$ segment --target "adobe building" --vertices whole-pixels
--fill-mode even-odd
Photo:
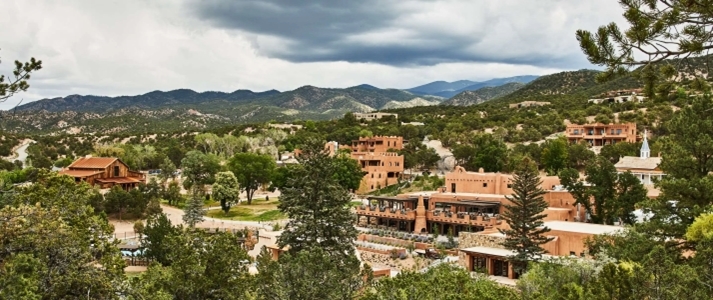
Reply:
[[[86,182],[92,186],[97,185],[103,189],[112,187],[119,184],[124,190],[128,190],[137,187],[139,183],[145,183],[146,179],[145,174],[130,170],[128,166],[118,158],[106,157],[88,157],[79,158],[66,168],[60,171],[59,174],[66,175],[74,177],[75,182]]]
[[[500,232],[493,230],[487,232],[473,233],[462,232],[459,237],[459,264],[473,272],[483,272],[489,275],[507,277],[511,279],[516,279],[520,276],[513,269],[507,258],[515,254],[513,251],[506,249],[501,245],[505,238]],[[611,234],[624,229],[618,226],[605,225],[577,222],[547,221],[543,225],[551,230],[546,235],[553,239],[542,246],[548,253],[541,258],[546,259],[556,256],[585,257],[587,253],[585,241],[593,236],[603,234]]]
[[[661,180],[665,175],[659,167],[662,159],[661,157],[650,157],[650,150],[647,139],[647,132],[644,130],[644,137],[639,157],[633,156],[627,156],[621,157],[619,161],[614,165],[618,173],[623,173],[628,171],[635,175],[641,182],[643,184],[648,186],[653,184],[655,179]]]
[[[434,230],[442,234],[450,232],[456,235],[462,232],[477,232],[506,227],[500,217],[509,201],[506,197],[513,194],[512,186],[513,176],[508,174],[477,172],[467,172],[464,168],[459,166],[451,173],[445,175],[446,186],[439,191],[410,193],[391,197],[375,196],[369,197],[370,205],[362,205],[356,209],[360,226],[375,225],[383,225],[397,230],[418,233],[432,233]],[[560,186],[559,178],[555,176],[546,176],[541,178],[542,182],[541,186],[546,192],[543,196],[548,203],[545,221],[555,221],[574,222],[587,220],[584,208],[576,205],[573,196]]]
[[[578,143],[583,140],[587,142],[591,146],[598,146],[611,145],[620,142],[636,143],[638,138],[635,123],[609,124],[596,123],[594,124],[584,124],[586,125],[570,124],[566,126],[566,136],[569,142],[573,144]]]
[[[392,185],[397,183],[404,170],[404,157],[395,152],[390,152],[387,150],[399,150],[403,149],[404,141],[402,137],[390,136],[378,136],[374,137],[365,137],[352,141],[352,146],[340,146],[335,142],[329,142],[324,146],[331,155],[335,155],[339,149],[349,149],[351,158],[355,159],[361,167],[363,171],[367,172],[362,181],[359,188],[356,192],[362,194]]]

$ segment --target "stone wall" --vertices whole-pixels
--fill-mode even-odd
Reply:
[[[500,244],[504,241],[504,237],[500,236],[466,232],[460,232],[458,238],[458,249],[462,249],[474,247],[484,247],[504,249],[504,247]],[[466,262],[467,257],[463,251],[459,251],[459,264],[464,267],[467,267]]]

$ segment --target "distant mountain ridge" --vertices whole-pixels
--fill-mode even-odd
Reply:
[[[218,100],[222,100],[232,102],[239,102],[279,94],[280,92],[276,90],[271,90],[263,92],[255,92],[248,90],[239,90],[229,93],[210,91],[199,93],[189,89],[179,89],[165,92],[161,91],[154,91],[141,95],[112,97],[88,95],[84,96],[80,95],[70,95],[70,96],[38,100],[20,106],[16,109],[21,111],[40,110],[46,110],[52,112],[68,111],[89,112],[96,112],[101,113],[123,108],[132,107],[148,109],[155,109],[168,106],[194,104]]]
[[[484,87],[497,87],[508,83],[515,82],[526,84],[538,78],[540,76],[532,75],[521,75],[523,76],[518,76],[502,78],[496,78],[480,82],[464,80],[453,82],[437,81],[409,89],[406,91],[421,95],[428,95],[437,96],[445,98],[451,98],[465,91],[473,91],[478,90]]]
[[[441,103],[442,105],[465,106],[475,105],[503,96],[510,94],[525,86],[525,84],[518,82],[511,82],[495,87],[487,86],[474,91],[464,91],[451,98],[448,100]]]
[[[369,112],[377,110],[396,109],[438,105],[445,101],[454,105],[471,105],[506,95],[519,87],[516,82],[529,80],[530,75],[476,82],[463,80],[450,83],[440,82],[424,85],[419,89],[432,91],[444,88],[463,89],[474,86],[483,86],[476,92],[467,94],[473,99],[457,98],[452,101],[436,95],[423,95],[408,90],[380,88],[367,84],[362,84],[346,88],[322,88],[308,85],[289,91],[270,90],[261,92],[246,90],[237,90],[229,93],[216,91],[197,92],[189,89],[180,89],[168,91],[154,91],[139,95],[113,97],[90,95],[73,95],[35,101],[16,107],[17,116],[7,124],[7,129],[14,132],[50,133],[55,132],[111,132],[160,130],[200,129],[231,124],[271,121],[286,122],[297,120],[322,120],[338,118],[349,112]],[[14,114],[14,112],[0,112],[0,114]]]

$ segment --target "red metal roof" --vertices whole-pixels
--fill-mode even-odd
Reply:
[[[106,178],[96,179],[97,182],[108,183],[115,183],[119,184],[128,183],[137,183],[141,182],[140,180],[132,177],[116,177],[112,178]]]
[[[58,173],[61,174],[66,175],[74,177],[81,177],[81,178],[90,176],[103,173],[103,171],[82,170],[62,170]]]
[[[70,169],[74,168],[87,169],[105,169],[117,160],[119,158],[105,157],[84,157],[78,159],[69,166],[67,167]]]

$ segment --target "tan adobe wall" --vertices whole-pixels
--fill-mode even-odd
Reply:
[[[492,173],[479,172],[467,172],[462,166],[457,166],[452,173],[446,174],[445,179],[445,191],[453,194],[453,183],[456,188],[455,193],[477,193],[486,194],[511,195],[513,191],[510,185],[514,182],[514,178],[512,174]],[[551,190],[560,185],[560,179],[556,176],[543,176],[539,179],[542,181],[541,186],[544,190]]]
[[[566,136],[570,142],[578,142],[582,140],[589,141],[599,140],[609,145],[612,141],[617,142],[625,141],[626,142],[634,143],[638,140],[638,136],[635,123],[609,124],[596,123],[594,124],[586,124],[582,125],[576,124],[569,124],[566,128]],[[601,146],[603,145],[595,142],[594,146]],[[621,129],[621,133],[616,132]]]
[[[398,136],[377,136],[369,138],[367,137],[362,137],[358,140],[352,141],[351,148],[352,152],[386,152],[390,149],[399,150],[403,149],[404,142],[402,137]]]
[[[546,246],[550,247],[543,247],[553,255],[564,256],[568,256],[572,251],[577,257],[586,250],[585,244],[585,240],[594,236],[593,234],[560,231],[552,230],[546,234],[549,236],[553,236],[558,237],[554,247],[549,242]]]
[[[479,233],[461,232],[458,237],[458,249],[463,249],[473,247],[486,247],[493,248],[506,249],[500,244],[504,241],[504,237],[500,236],[490,235]],[[462,251],[458,251],[459,261],[458,259],[459,264],[467,269],[470,269],[470,261],[467,257],[466,253]]]
[[[404,157],[395,153],[383,152],[381,153],[352,153],[351,156],[353,159],[357,160],[363,171],[367,172],[362,181],[358,193],[364,193],[398,183],[398,178],[403,174],[404,168]]]

